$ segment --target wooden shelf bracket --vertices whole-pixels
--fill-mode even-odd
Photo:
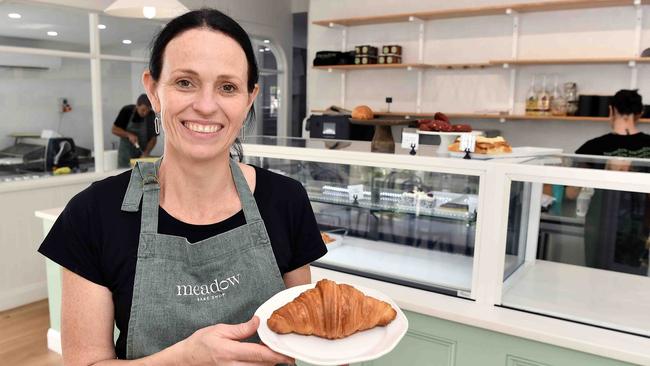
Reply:
[[[635,12],[635,32],[633,48],[633,55],[640,58],[642,50],[642,43],[643,21],[643,9],[641,0],[634,0]],[[631,61],[627,64],[631,67],[631,72],[630,89],[636,89],[638,84],[638,69],[635,61]]]
[[[520,18],[519,13],[508,8],[505,13],[512,17],[512,37],[511,58],[515,61],[518,57],[519,41],[520,25],[519,27]],[[517,82],[517,68],[511,68],[510,71],[509,99],[508,102],[509,113],[514,115],[515,109],[516,88]],[[508,63],[504,63],[503,66],[504,69],[508,69],[510,65]]]

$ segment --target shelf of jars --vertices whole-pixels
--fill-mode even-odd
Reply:
[[[414,69],[432,69],[445,70],[480,69],[497,66],[496,64],[486,63],[458,63],[438,64],[407,63],[403,64],[375,64],[355,65],[357,64],[343,65],[313,66],[314,69],[331,71],[334,70],[352,70],[385,69],[405,69],[409,70]]]
[[[550,1],[514,4],[473,7],[417,12],[395,14],[360,17],[329,19],[314,21],[313,24],[326,27],[343,26],[354,26],[406,22],[418,20],[434,20],[456,18],[522,13],[567,10],[590,9],[599,8],[628,6],[637,4],[642,5],[650,4],[650,0],[640,0],[636,1],[628,0],[557,0],[555,1]]]
[[[529,66],[587,64],[611,64],[634,65],[637,63],[650,63],[650,57],[595,57],[593,58],[536,59],[516,59],[490,60],[485,63],[458,63],[436,64],[416,63],[394,64],[339,65],[319,66],[314,66],[313,69],[333,71],[334,70],[356,70],[379,69],[431,69],[446,70],[481,69],[506,65],[509,66]]]

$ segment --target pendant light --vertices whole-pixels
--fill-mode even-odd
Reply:
[[[169,19],[183,14],[189,11],[186,7],[177,0],[116,0],[103,11],[112,16],[136,18],[161,19]]]

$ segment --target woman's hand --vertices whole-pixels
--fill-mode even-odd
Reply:
[[[262,344],[239,342],[255,334],[260,322],[258,316],[253,316],[248,322],[233,325],[219,324],[200,329],[184,341],[184,356],[185,360],[182,364],[189,365],[273,365],[280,363],[295,363],[293,359],[275,352]]]

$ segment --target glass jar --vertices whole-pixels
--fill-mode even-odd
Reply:
[[[576,115],[578,108],[578,101],[577,84],[574,82],[566,82],[564,85],[564,97],[566,101],[566,115]]]

